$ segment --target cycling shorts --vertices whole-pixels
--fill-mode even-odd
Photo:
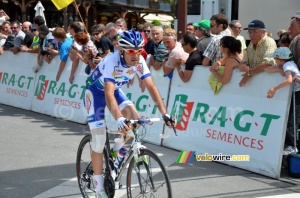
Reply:
[[[88,89],[87,88],[85,92],[84,103],[87,113],[88,119],[88,123],[90,130],[106,126],[105,121],[105,106],[106,108],[105,94],[103,91],[99,91],[99,90],[95,91]],[[133,104],[127,97],[123,92],[121,89],[118,89],[114,91],[114,95],[116,99],[119,109],[122,111],[124,107],[128,106],[129,105],[133,105]]]

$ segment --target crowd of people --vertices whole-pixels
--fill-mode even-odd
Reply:
[[[263,72],[272,73],[277,72],[286,77],[283,82],[273,87],[266,93],[266,97],[272,98],[278,89],[291,84],[295,82],[296,115],[292,114],[292,102],[287,127],[284,155],[298,150],[294,146],[294,127],[298,128],[300,121],[300,87],[298,81],[300,81],[300,10],[291,17],[289,30],[278,30],[278,43],[268,34],[266,26],[262,20],[253,20],[243,29],[241,22],[237,20],[228,21],[227,17],[222,14],[216,14],[209,19],[194,23],[187,23],[186,32],[182,38],[178,38],[176,30],[165,26],[154,26],[150,23],[139,24],[136,31],[127,31],[127,25],[125,20],[121,18],[114,23],[93,25],[89,34],[84,24],[78,21],[74,21],[69,24],[67,33],[62,27],[48,28],[43,17],[37,16],[33,19],[33,23],[26,21],[21,24],[17,21],[9,22],[9,17],[0,9],[0,55],[6,50],[14,54],[23,53],[37,53],[37,64],[32,71],[37,72],[52,60],[58,54],[60,58],[60,62],[55,80],[59,81],[69,57],[72,62],[72,66],[69,81],[72,85],[76,77],[75,73],[80,60],[87,65],[85,71],[89,77],[96,75],[97,65],[103,65],[106,57],[113,52],[120,51],[119,57],[125,54],[142,56],[148,66],[147,71],[152,67],[155,71],[162,69],[164,76],[172,79],[173,72],[177,72],[183,82],[187,82],[191,79],[195,66],[202,65],[209,68],[212,75],[223,84],[229,83],[234,69],[242,71],[242,78],[239,84],[242,88],[258,74]],[[143,75],[148,76],[148,72],[142,74],[139,83],[142,90],[152,86],[152,81],[143,81]],[[240,34],[242,30],[246,30],[251,41],[247,47],[244,37]],[[135,46],[134,41],[126,41],[125,33],[139,40],[139,46]],[[126,45],[141,48],[137,50],[127,49]],[[124,58],[125,64],[137,61]],[[296,127],[293,121],[295,115],[296,117]],[[161,111],[165,113],[165,109],[161,106]],[[87,82],[93,83],[90,77]],[[127,84],[133,83],[131,78]],[[223,72],[218,72],[221,68]]]

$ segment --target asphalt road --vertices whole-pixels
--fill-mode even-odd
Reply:
[[[85,134],[89,133],[87,126],[12,107],[0,104],[0,198],[13,198],[17,197],[28,198],[60,198],[64,197],[69,198],[77,198],[81,197],[77,183],[75,169],[76,152],[80,141]],[[195,159],[192,164],[181,164],[175,163],[180,152],[178,151],[146,143],[145,145],[159,155],[166,166],[172,183],[173,197],[178,198],[215,197],[300,197],[300,179],[289,178],[285,170],[282,170],[282,176],[280,180],[273,179],[240,169],[214,162],[197,162]],[[115,197],[126,197],[125,182],[123,188],[117,191]]]

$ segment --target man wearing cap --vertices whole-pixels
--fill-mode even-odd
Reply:
[[[254,20],[249,23],[247,28],[244,28],[244,30],[248,30],[249,37],[251,42],[247,48],[247,53],[243,56],[243,61],[240,65],[239,68],[241,72],[245,72],[242,79],[239,84],[241,87],[246,85],[247,82],[255,75],[259,73],[264,72],[265,68],[269,67],[275,63],[273,58],[269,57],[268,55],[274,52],[277,47],[275,40],[267,36],[265,25],[262,21],[258,20]]]
[[[196,29],[195,34],[198,38],[197,43],[197,48],[203,55],[203,53],[207,47],[211,40],[210,31],[210,21],[208,20],[203,20],[198,23],[195,23],[193,24]]]
[[[300,10],[295,13],[295,14],[291,19],[289,30],[290,34],[289,34],[292,39],[292,42],[291,42],[289,47],[293,55],[293,59],[296,64],[297,64],[298,68],[300,68]]]
[[[214,35],[211,40],[203,54],[204,58],[202,64],[205,66],[210,66],[215,62],[223,58],[223,54],[221,53],[220,46],[220,40],[225,36],[231,36],[225,31],[228,27],[228,18],[223,14],[215,14],[217,15],[213,15],[210,19],[210,28],[211,34],[215,34]]]

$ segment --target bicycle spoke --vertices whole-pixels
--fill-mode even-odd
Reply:
[[[143,155],[139,158],[142,160],[136,163],[132,161],[128,169],[127,182],[127,187],[128,197],[142,197],[146,198],[151,197],[151,198],[160,197],[171,197],[171,188],[167,173],[165,169],[157,156],[152,152],[146,150]]]

